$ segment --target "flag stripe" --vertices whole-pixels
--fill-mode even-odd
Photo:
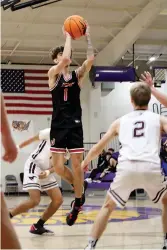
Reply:
[[[32,88],[36,87],[40,87],[49,89],[49,88],[48,84],[36,83],[27,83],[26,81],[25,86],[28,87],[34,87]]]
[[[23,70],[25,71],[25,73],[39,74],[43,74],[46,73],[47,75],[48,71],[49,70],[36,70],[28,69]]]
[[[25,110],[8,110],[7,113],[10,114],[20,114],[35,115],[49,115],[53,112],[49,111],[39,111],[33,110],[35,111]]]
[[[43,108],[39,107],[41,108],[35,107],[37,108],[31,107],[23,107],[21,105],[18,109],[18,107],[8,107],[8,110],[14,110],[29,111],[42,111],[40,110],[45,111],[52,111],[52,108],[45,108],[41,107]]]
[[[32,76],[27,76],[26,75],[25,80],[44,80],[48,81],[48,77],[46,75],[46,77]]]
[[[46,95],[51,93],[48,91],[41,91],[35,90],[37,91],[31,90],[27,90],[26,93],[31,94],[46,94]]]
[[[50,104],[34,104],[20,103],[15,103],[14,106],[17,107],[27,107],[42,108],[52,108],[52,105]],[[13,107],[13,103],[6,103],[6,107]]]
[[[17,100],[21,100],[36,101],[51,101],[51,97],[34,97],[26,96],[22,96],[18,97],[20,96],[14,97],[13,95],[11,96],[4,96],[4,99],[7,100],[14,100],[12,99]]]

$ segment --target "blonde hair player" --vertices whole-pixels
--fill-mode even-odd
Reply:
[[[1,249],[21,249],[21,247],[19,241],[15,232],[12,224],[9,218],[8,210],[4,199],[3,193],[1,191]],[[12,137],[11,134],[5,109],[4,102],[2,94],[1,95],[1,136],[2,144],[4,148],[4,154],[2,158],[3,160],[11,163],[16,159],[17,155],[17,149]]]
[[[47,129],[42,130],[35,136],[25,141],[18,146],[19,150],[32,143],[37,141],[41,141],[40,142],[36,149],[31,153],[25,164],[24,169],[24,175],[23,190],[27,190],[29,194],[29,199],[23,202],[15,208],[11,210],[9,214],[11,218],[19,214],[24,213],[38,205],[40,201],[41,191],[46,191],[51,200],[51,202],[48,207],[44,212],[41,217],[36,223],[32,225],[30,229],[30,233],[40,235],[52,235],[53,233],[52,231],[45,228],[44,225],[47,220],[58,210],[61,205],[63,201],[62,195],[57,182],[56,178],[54,174],[54,169],[52,166],[50,150],[50,128],[45,128]]]
[[[148,110],[148,106],[151,96],[151,88],[145,83],[140,83],[136,82],[131,88],[130,92],[132,105],[133,105],[134,111],[113,122],[105,135],[89,152],[82,164],[82,168],[85,170],[90,161],[96,158],[110,141],[117,135],[119,136],[119,140],[121,144],[120,155],[118,159],[118,165],[116,177],[113,182],[112,182],[104,203],[96,219],[92,229],[88,245],[85,249],[94,249],[98,240],[106,228],[109,217],[116,206],[124,208],[131,192],[135,189],[142,188],[147,192],[151,200],[155,203],[161,201],[163,206],[162,209],[162,219],[164,235],[164,244],[163,249],[167,249],[167,188],[164,177],[161,172],[160,159],[159,155],[161,134],[163,131],[167,133],[167,118],[154,113]]]
[[[58,47],[52,51],[52,59],[56,65],[50,68],[48,72],[49,80],[49,86],[52,97],[53,109],[51,127],[50,137],[52,157],[53,157],[53,165],[57,174],[74,186],[75,200],[73,203],[72,208],[66,218],[66,222],[70,227],[74,224],[85,201],[85,188],[83,189],[84,180],[83,179],[83,173],[81,169],[81,162],[83,158],[84,147],[83,146],[82,112],[80,100],[80,93],[85,75],[89,72],[94,61],[94,53],[90,36],[89,27],[87,23],[86,38],[88,46],[87,51],[87,58],[79,68],[69,73],[69,67],[71,60],[71,36],[67,32],[65,33],[66,37],[65,46]],[[64,154],[67,148],[71,154],[72,170],[64,166]]]

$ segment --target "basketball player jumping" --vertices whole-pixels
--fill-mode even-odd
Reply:
[[[158,101],[166,107],[167,107],[167,96],[160,92],[155,88],[154,87],[154,81],[150,73],[148,72],[143,72],[145,73],[141,75],[141,80],[145,82],[150,86],[151,90],[151,92]]]
[[[54,169],[51,165],[50,157],[51,159],[50,150],[50,128],[46,129],[42,130],[35,136],[25,141],[19,145],[19,149],[21,149],[28,145],[32,143],[40,140],[40,143],[34,151],[29,157],[25,164],[24,171],[24,177],[23,190],[27,190],[29,194],[29,199],[23,202],[15,208],[11,210],[9,214],[11,218],[19,214],[24,213],[38,205],[40,201],[40,195],[41,197],[40,191],[46,191],[50,198],[51,198],[51,202],[37,223],[33,224],[30,229],[30,233],[40,235],[51,235],[54,233],[44,227],[45,222],[58,210],[61,205],[63,201],[61,192],[58,186],[56,179],[54,175]]]
[[[68,225],[74,225],[81,207],[85,201],[85,196],[83,190],[83,172],[81,169],[81,162],[83,158],[83,154],[84,150],[83,145],[82,112],[80,101],[80,92],[82,85],[84,76],[90,71],[94,60],[94,53],[90,37],[89,27],[87,24],[86,35],[86,39],[88,44],[87,55],[87,60],[77,69],[75,71],[69,72],[70,59],[72,55],[71,52],[71,36],[67,33],[65,33],[66,37],[65,46],[58,47],[52,51],[52,59],[56,65],[50,68],[48,73],[49,79],[49,86],[52,96],[53,110],[50,135],[51,149],[53,160],[53,165],[57,174],[74,186],[75,198],[72,208],[66,219]],[[71,155],[72,167],[72,171],[64,166],[64,154],[66,151],[66,147]]]
[[[163,249],[167,249],[167,188],[164,177],[161,173],[160,159],[159,154],[159,148],[161,136],[161,132],[165,131],[167,134],[167,118],[154,113],[148,110],[148,106],[151,96],[151,91],[149,86],[145,83],[135,83],[130,90],[131,100],[134,110],[134,111],[124,116],[112,123],[108,131],[104,136],[90,151],[85,159],[82,163],[82,168],[85,170],[90,161],[97,157],[114,136],[118,135],[121,146],[119,153],[117,173],[115,178],[109,189],[106,199],[94,223],[88,245],[85,249],[94,249],[98,240],[106,228],[109,217],[117,205],[120,207],[124,208],[131,192],[135,189],[141,188],[146,190],[149,196],[154,203],[161,201],[163,206],[162,211],[162,219],[164,235],[164,245]]]

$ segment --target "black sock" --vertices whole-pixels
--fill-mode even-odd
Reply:
[[[81,202],[81,198],[75,198],[75,205],[76,207],[80,207]]]
[[[9,212],[9,217],[12,218],[13,218],[13,214],[12,216],[11,212]]]
[[[39,219],[37,223],[34,225],[37,227],[43,227],[43,226],[45,222],[44,220],[40,219]]]

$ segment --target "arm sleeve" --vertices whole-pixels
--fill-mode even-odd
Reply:
[[[46,128],[48,129],[41,130],[39,133],[39,140],[49,140],[50,138],[50,128]]]

